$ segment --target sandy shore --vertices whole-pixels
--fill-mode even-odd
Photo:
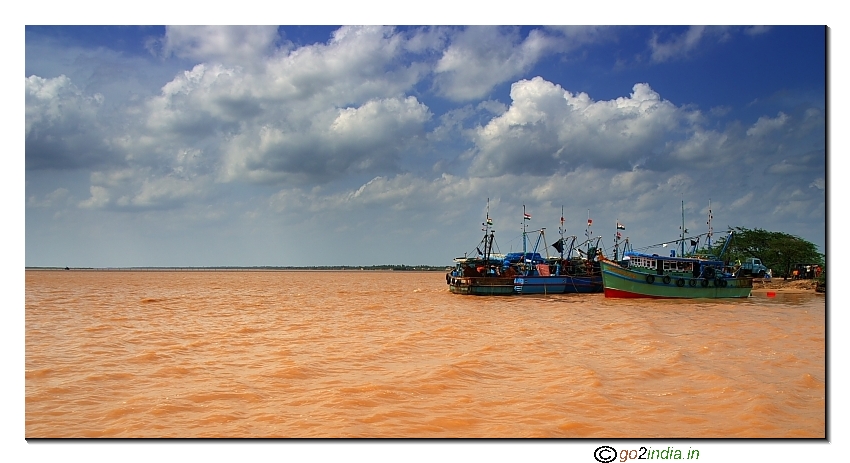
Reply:
[[[815,280],[784,280],[781,278],[776,278],[772,279],[754,279],[753,284],[753,292],[766,292],[770,291],[781,292],[815,292],[816,282]]]

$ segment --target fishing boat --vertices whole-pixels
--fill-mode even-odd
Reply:
[[[681,239],[677,241],[682,246],[678,256],[676,250],[672,250],[668,256],[626,250],[621,260],[612,260],[600,255],[600,260],[605,297],[612,298],[745,298],[750,296],[753,285],[752,276],[745,276],[726,265],[722,259],[709,254],[696,252],[697,241],[690,239],[693,249],[690,254],[686,254],[684,249],[686,238],[683,218]],[[734,232],[731,230],[719,255],[723,255],[731,240]],[[711,233],[711,216],[709,211],[709,244]]]
[[[722,260],[716,260],[685,257],[672,257],[630,252],[626,252],[622,261],[616,262],[601,256],[600,260],[605,297],[614,298],[744,298],[750,296],[753,285],[753,277],[739,276],[727,271]]]
[[[482,223],[484,235],[481,241],[476,247],[476,253],[472,256],[465,255],[454,259],[455,264],[453,269],[446,275],[446,282],[449,286],[449,291],[456,294],[473,295],[514,295],[514,272],[509,266],[505,268],[505,257],[496,252],[495,231],[492,227],[493,223],[489,215],[489,199],[488,201],[486,220]]]
[[[602,292],[602,281],[599,263],[594,259],[599,242],[597,238],[592,246],[590,239],[581,245],[587,244],[586,258],[574,255],[576,236],[565,237],[563,210],[561,216],[560,239],[551,245],[559,252],[559,256],[543,258],[538,251],[542,242],[543,250],[548,250],[545,239],[545,227],[528,233],[526,223],[531,217],[524,209],[523,218],[523,252],[505,255],[505,264],[518,273],[514,280],[514,292],[518,294],[553,294]],[[536,234],[536,239],[530,252],[528,252],[529,236]]]

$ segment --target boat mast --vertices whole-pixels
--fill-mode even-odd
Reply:
[[[492,245],[494,237],[494,234],[490,227],[492,225],[492,221],[489,216],[489,197],[487,203],[487,208],[485,226],[485,263],[489,265],[489,259],[492,252]],[[488,238],[488,231],[489,233],[489,241]]]
[[[564,226],[565,219],[564,218],[564,209],[562,204],[562,214],[561,212],[559,231],[561,246],[560,253],[560,258],[563,262],[564,256],[563,250],[564,248],[564,235],[565,231]]]
[[[616,223],[614,239],[614,261],[618,261],[619,259],[619,255],[618,251],[619,249],[620,231],[620,223],[618,219],[617,219]]]
[[[527,206],[523,205],[523,230],[522,234],[523,242],[522,268],[524,269],[526,275],[528,275],[530,271],[528,265],[526,265],[527,255],[527,226],[526,221],[530,220],[530,216],[526,212],[526,207]]]
[[[685,235],[687,232],[686,228],[685,230],[684,211],[684,201],[682,200],[682,210],[681,243],[681,248],[680,257],[683,257],[685,253],[684,251],[685,245]]]
[[[489,265],[490,256],[492,255],[492,251],[494,238],[494,232],[491,228],[490,232],[489,239],[488,253],[485,260]]]
[[[487,206],[485,222],[482,223],[484,234],[483,240],[484,248],[483,257],[486,265],[489,261],[490,255],[492,252],[492,245],[494,238],[494,231],[490,229],[492,222],[489,216],[489,197],[487,201]]]
[[[711,238],[713,234],[713,229],[711,223],[712,219],[713,219],[711,207],[711,200],[709,199],[708,219],[707,222],[708,227],[707,240],[707,246],[710,253],[711,247]]]
[[[544,246],[544,250],[548,258],[548,249],[546,249],[545,234],[545,228],[541,228],[538,232],[538,237],[535,244],[534,248],[532,250],[532,256],[538,253],[539,246],[542,239]],[[533,256],[532,259],[533,261]]]

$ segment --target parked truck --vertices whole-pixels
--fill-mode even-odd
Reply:
[[[760,259],[756,258],[749,258],[741,263],[740,268],[740,274],[745,275],[751,275],[756,277],[763,278],[768,271],[767,267],[763,265]]]

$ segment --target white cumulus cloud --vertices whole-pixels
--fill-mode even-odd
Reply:
[[[512,104],[507,111],[476,130],[473,138],[476,146],[476,152],[470,171],[477,175],[498,175],[505,172],[550,172],[586,163],[602,166],[618,164],[625,167],[632,161],[654,155],[667,135],[676,130],[686,119],[687,113],[661,97],[646,84],[636,84],[630,96],[606,101],[594,101],[585,93],[573,94],[537,76],[536,78],[515,83],[511,91]]]
[[[180,57],[193,59],[199,62],[218,62],[231,65],[238,64],[246,65],[254,63],[261,57],[272,51],[278,37],[277,26],[168,26],[163,41],[163,53],[167,56],[172,54]]]
[[[457,33],[435,67],[435,85],[439,94],[456,101],[463,101],[485,97],[496,85],[516,77],[526,71],[545,55],[554,51],[560,42],[556,39],[538,30],[532,31],[525,39],[521,39],[517,29],[486,26],[468,27]]]

